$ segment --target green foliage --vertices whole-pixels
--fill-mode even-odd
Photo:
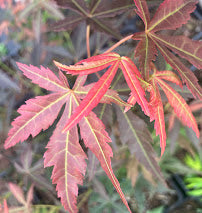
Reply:
[[[192,156],[188,155],[186,155],[185,160],[185,162],[187,165],[188,166],[196,171],[196,172],[195,176],[194,174],[190,176],[186,175],[186,178],[185,176],[184,180],[186,184],[186,187],[189,189],[188,194],[192,196],[196,196],[201,198],[202,201],[202,177],[197,175],[197,172],[201,172],[202,170],[202,163],[198,155],[195,155],[194,158]]]
[[[6,48],[5,44],[1,43],[0,44],[0,57],[5,56],[7,52],[7,48]]]

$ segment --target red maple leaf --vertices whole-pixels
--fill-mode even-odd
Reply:
[[[93,85],[83,86],[87,76],[82,76],[78,77],[73,89],[70,89],[67,81],[63,73],[59,71],[59,78],[50,70],[43,67],[39,68],[18,63],[18,67],[23,71],[24,75],[28,77],[35,83],[48,90],[52,91],[53,93],[43,96],[39,96],[34,99],[27,100],[25,105],[21,106],[18,111],[21,115],[12,123],[13,127],[8,134],[9,136],[5,143],[5,148],[9,148],[19,142],[27,139],[29,135],[36,136],[42,129],[45,130],[50,126],[57,117],[63,105],[66,104],[64,112],[47,146],[48,150],[44,153],[44,163],[45,167],[50,166],[54,166],[52,174],[53,183],[57,184],[58,197],[61,197],[61,201],[66,210],[70,212],[77,212],[76,201],[78,193],[78,184],[82,184],[86,168],[86,156],[79,143],[79,138],[78,131],[76,126],[65,132],[62,132],[65,126],[65,122],[70,118],[72,113],[79,105],[80,101]],[[104,170],[112,182],[114,186],[120,195],[125,205],[129,208],[126,200],[118,182],[112,170],[111,163],[112,152],[110,146],[106,143],[111,141],[101,120],[91,111],[88,116],[84,117],[79,121],[81,138],[82,137],[86,146],[89,147],[99,160]],[[118,96],[116,92],[112,90],[108,90],[98,101],[107,103],[114,102],[124,106],[125,104]]]

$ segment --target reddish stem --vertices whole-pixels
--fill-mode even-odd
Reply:
[[[105,52],[105,53],[109,53],[110,52],[119,46],[123,43],[132,38],[133,34],[131,35],[130,35],[122,39],[118,42],[115,44],[110,48],[106,51]]]
[[[87,54],[88,58],[92,57],[91,56],[90,49],[90,25],[87,25],[86,32],[86,40]]]

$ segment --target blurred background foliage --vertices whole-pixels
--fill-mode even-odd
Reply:
[[[10,212],[20,212],[49,213],[65,212],[56,195],[55,187],[51,182],[51,176],[52,168],[43,169],[43,155],[47,143],[57,122],[52,125],[47,131],[42,132],[34,139],[30,137],[27,141],[8,150],[4,150],[3,144],[6,138],[12,120],[18,115],[17,110],[26,100],[32,97],[48,93],[25,78],[16,66],[16,61],[37,66],[43,65],[57,72],[51,61],[56,60],[66,64],[73,64],[87,57],[86,38],[86,29],[90,25],[90,54],[94,55],[102,53],[121,38],[135,32],[143,30],[143,24],[134,11],[133,0],[123,1],[102,0],[102,6],[95,9],[92,17],[80,13],[72,7],[64,8],[63,1],[45,0],[0,0],[0,7],[0,147],[0,212],[7,204]],[[102,118],[112,139],[112,146],[114,154],[112,165],[114,170],[133,212],[142,213],[175,213],[179,212],[190,213],[202,212],[202,140],[197,138],[191,129],[182,126],[169,105],[165,104],[168,139],[165,153],[161,159],[156,158],[169,187],[166,187],[160,184],[143,165],[139,163],[131,145],[134,138],[121,132],[121,120],[114,106],[110,108],[105,106],[97,109],[98,114],[103,110]],[[87,150],[89,161],[83,187],[79,185],[78,208],[81,213],[89,212],[96,213],[127,212],[118,195],[91,152]],[[199,41],[202,37],[202,9],[198,3],[197,10],[193,13],[189,22],[172,34],[182,34]],[[143,120],[147,125],[148,136],[156,153],[160,157],[159,142],[159,137],[155,136],[153,126],[136,105],[132,110],[135,120],[130,122],[137,122],[137,127]],[[196,118],[200,131],[202,127],[202,101],[195,101],[186,87],[180,93],[188,102]],[[136,41],[128,41],[115,50],[120,54],[133,56],[133,51]],[[118,84],[114,83],[114,87],[120,94],[124,101],[130,92],[124,82]],[[162,1],[158,0],[148,0],[149,8],[152,14]],[[156,64],[162,69],[172,69],[158,56]],[[91,7],[95,0],[86,0],[80,5],[84,8]],[[201,83],[202,73],[194,67],[190,67]],[[76,78],[67,75],[70,85],[72,86]],[[93,74],[89,77],[88,82],[95,81],[97,77]],[[114,1],[119,9],[111,12],[114,7]],[[105,11],[104,15],[100,16],[101,11]]]

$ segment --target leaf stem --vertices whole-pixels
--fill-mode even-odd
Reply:
[[[86,30],[86,41],[87,55],[89,59],[91,57],[90,48],[90,25],[87,25]]]
[[[109,53],[110,52],[119,46],[123,43],[132,38],[133,34],[131,35],[130,35],[122,39],[118,42],[115,44],[110,48],[106,51],[105,52],[105,53]]]

